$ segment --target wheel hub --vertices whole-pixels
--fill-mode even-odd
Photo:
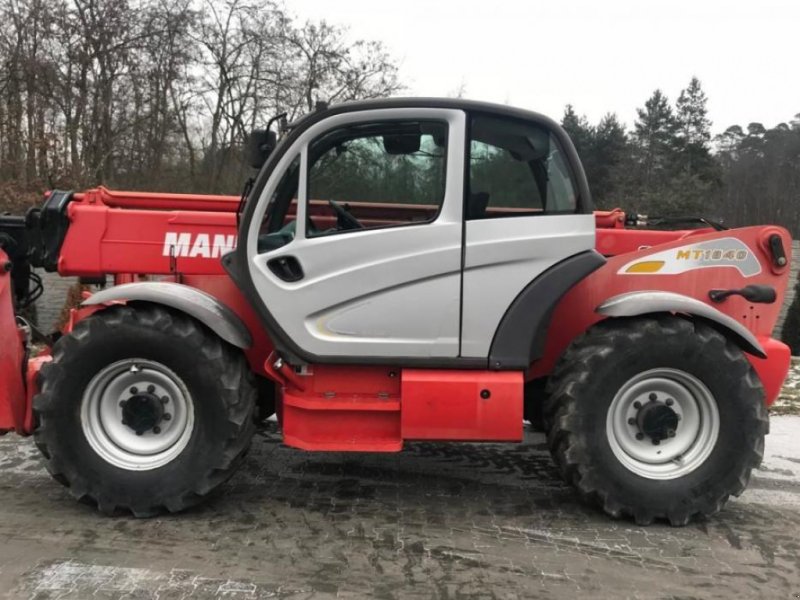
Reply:
[[[653,444],[658,445],[660,442],[669,438],[675,437],[679,422],[679,416],[676,411],[666,404],[655,400],[651,400],[639,409],[636,418],[636,423],[640,431],[646,436],[651,439]]]
[[[84,392],[81,404],[81,423],[84,435],[95,452],[110,464],[124,469],[138,471],[158,468],[175,459],[189,443],[194,426],[194,412],[192,398],[182,379],[164,364],[144,358],[129,358],[107,365],[92,378]]]
[[[606,432],[610,449],[623,466],[636,474],[649,479],[671,479],[682,476],[698,468],[706,459],[714,448],[719,432],[719,416],[716,401],[707,387],[693,375],[681,370],[669,368],[656,368],[637,374],[624,383],[612,400],[607,413]]]
[[[151,392],[139,392],[133,394],[129,399],[122,402],[122,423],[134,431],[137,435],[141,435],[147,431],[153,430],[156,433],[155,429],[164,417],[165,411],[161,399]]]

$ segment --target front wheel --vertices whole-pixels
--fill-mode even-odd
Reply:
[[[730,495],[738,495],[745,489],[752,469],[760,464],[768,422],[763,389],[746,356],[720,333],[704,323],[667,315],[605,321],[593,327],[571,345],[550,377],[546,415],[549,426],[548,441],[553,457],[564,477],[578,489],[582,496],[615,517],[629,515],[642,525],[662,517],[674,525],[684,525],[696,516],[709,516],[719,511]]]
[[[53,347],[53,361],[43,367],[40,376],[40,392],[33,401],[38,425],[34,435],[51,474],[77,498],[92,501],[104,512],[130,511],[137,516],[149,516],[165,510],[177,512],[195,504],[232,475],[249,446],[254,429],[255,386],[244,356],[195,320],[183,314],[153,305],[112,306],[80,322],[70,334],[63,337]]]

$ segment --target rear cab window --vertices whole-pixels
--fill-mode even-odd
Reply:
[[[569,214],[577,212],[577,197],[576,188],[562,149],[554,135],[545,127],[516,119],[484,115],[475,115],[471,118],[468,167],[468,187],[465,208],[466,219],[481,219],[503,217]]]

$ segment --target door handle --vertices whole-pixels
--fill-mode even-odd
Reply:
[[[293,282],[301,280],[304,276],[302,268],[296,257],[292,256],[282,256],[271,259],[267,263],[268,268],[278,277],[284,281],[289,282]]]

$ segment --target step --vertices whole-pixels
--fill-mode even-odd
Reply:
[[[331,396],[286,391],[284,395],[282,421],[285,445],[307,450],[316,451],[396,452],[402,449],[400,418],[400,398],[396,395],[381,396],[357,394],[346,394]]]

